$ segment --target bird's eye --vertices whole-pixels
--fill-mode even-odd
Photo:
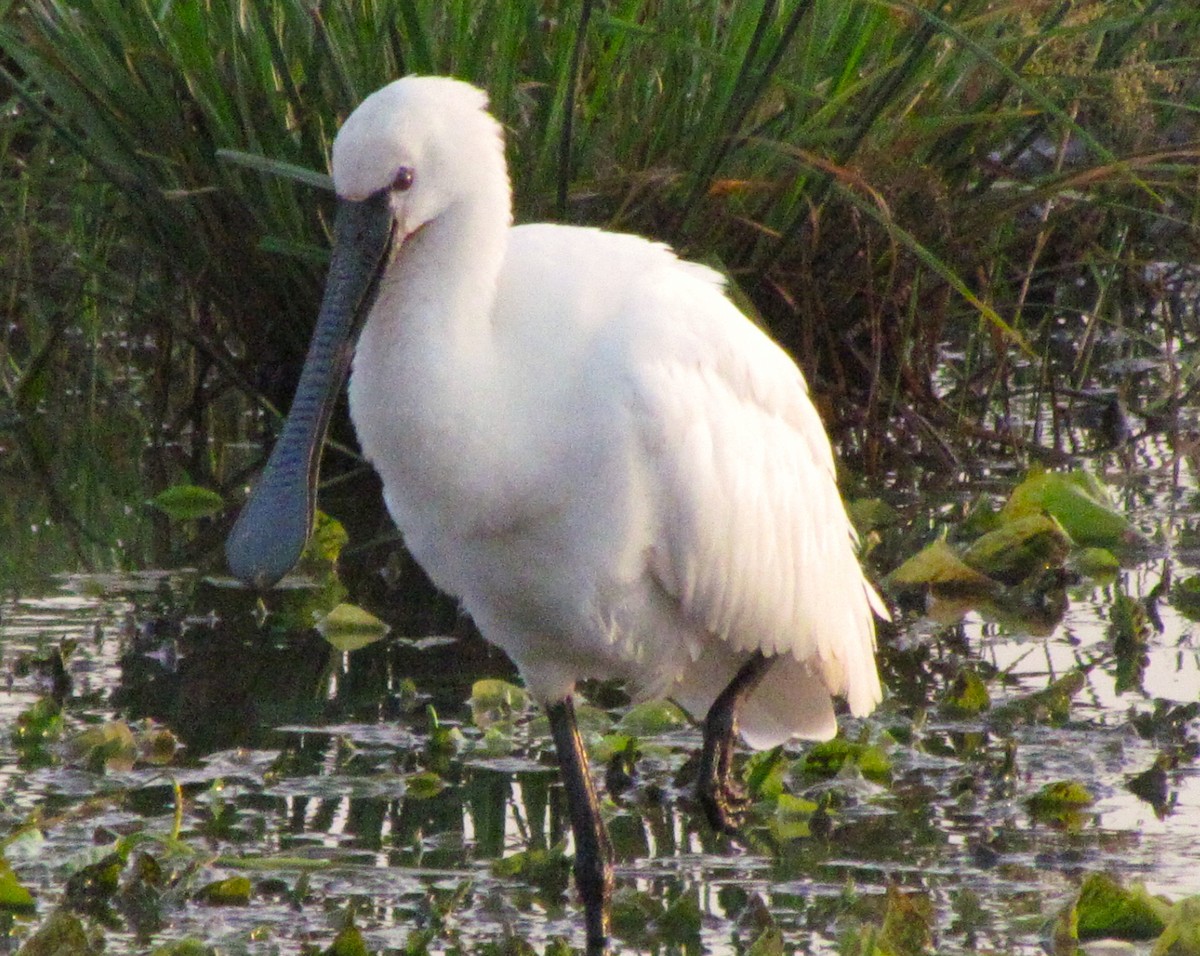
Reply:
[[[398,191],[406,191],[413,185],[414,179],[414,170],[409,167],[400,167],[397,172],[393,181],[392,186],[393,190]]]

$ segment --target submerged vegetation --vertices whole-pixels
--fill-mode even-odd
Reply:
[[[413,577],[382,517],[342,420],[321,505],[346,523],[322,522],[307,568],[321,587],[276,593],[263,605],[204,579],[294,383],[318,304],[331,204],[324,168],[337,125],[367,92],[404,73],[451,73],[484,86],[507,130],[518,221],[546,218],[644,232],[725,270],[746,307],[798,358],[841,453],[867,560],[901,613],[881,658],[890,696],[882,712],[826,746],[754,756],[741,767],[754,804],[744,853],[703,830],[685,803],[695,732],[671,708],[631,708],[612,687],[594,687],[581,721],[605,785],[622,865],[615,934],[629,950],[779,954],[803,939],[816,951],[852,954],[1086,952],[1089,939],[1155,940],[1153,953],[1200,952],[1196,898],[1144,889],[1129,826],[1097,822],[1132,804],[1160,823],[1195,799],[1196,706],[1156,692],[1147,676],[1169,655],[1184,684],[1197,674],[1190,622],[1200,619],[1200,574],[1173,580],[1200,540],[1178,489],[1149,491],[1125,468],[1150,446],[1176,470],[1196,458],[1188,407],[1198,386],[1200,12],[1191,0],[635,0],[601,4],[490,0],[0,0],[0,297],[0,528],[12,529],[0,554],[0,632],[12,696],[0,699],[0,933],[32,953],[126,945],[167,953],[307,947],[310,952],[566,953],[570,930],[561,802],[542,765],[550,741],[504,662],[466,637],[452,607],[431,599],[391,629],[347,600],[386,616]],[[7,595],[40,571],[188,566],[200,575],[70,578],[65,599],[104,609],[62,632]],[[987,471],[983,494],[909,498]],[[339,552],[369,572],[348,589],[329,569]],[[1069,619],[1068,596],[1092,602],[1091,638]],[[1065,627],[1065,638],[1026,647],[1007,639]],[[1184,556],[1146,569],[1168,536]],[[1104,489],[1124,469],[1118,503]]]

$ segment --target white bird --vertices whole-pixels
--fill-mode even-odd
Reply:
[[[853,715],[865,715],[881,699],[872,613],[887,614],[855,558],[855,536],[836,487],[833,453],[797,365],[727,299],[720,275],[644,238],[552,223],[514,226],[502,131],[481,91],[456,79],[408,76],[373,93],[347,118],[333,145],[332,170],[339,205],[324,303],[292,409],[270,461],[226,546],[232,571],[259,587],[271,585],[294,565],[309,533],[320,447],[330,411],[350,366],[350,411],[363,452],[382,477],[386,505],[412,554],[438,586],[459,599],[486,639],[504,650],[549,715],[570,804],[589,949],[603,952],[608,930],[611,852],[574,720],[572,695],[583,678],[621,678],[637,697],[669,696],[706,723],[699,795],[713,826],[729,830],[737,820],[740,798],[730,778],[734,737],[761,749],[795,738],[825,739],[837,731],[831,696],[844,696]]]

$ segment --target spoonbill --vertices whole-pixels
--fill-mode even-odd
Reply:
[[[831,446],[795,363],[729,301],[719,274],[642,237],[552,223],[514,226],[503,136],[481,90],[448,77],[404,77],[371,94],[347,118],[332,147],[332,171],[338,202],[324,301],[292,407],[272,454],[226,545],[229,568],[250,585],[269,588],[296,563],[311,529],[320,449],[330,413],[348,373],[351,416],[364,454],[381,476],[386,504],[411,553],[438,586],[459,599],[486,639],[506,652],[548,715],[569,806],[589,953],[605,951],[613,859],[571,702],[579,680],[619,677],[637,697],[670,696],[703,722],[698,798],[714,828],[734,830],[745,801],[731,774],[736,736],[761,749],[795,738],[826,739],[837,731],[832,696],[842,696],[855,716],[867,714],[881,698],[872,614],[887,615],[855,556],[855,536],[838,492]]]

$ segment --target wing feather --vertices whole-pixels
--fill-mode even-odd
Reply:
[[[657,283],[664,293],[653,305],[676,318],[666,322],[659,311],[652,341],[643,343],[635,368],[635,412],[658,501],[659,525],[653,551],[653,568],[663,588],[678,600],[685,614],[737,651],[788,654],[819,676],[831,693],[845,695],[854,714],[867,713],[882,696],[874,659],[874,611],[886,614],[881,601],[863,575],[855,553],[855,535],[837,490],[833,453],[800,371],[783,351],[741,315],[716,287],[711,273],[679,271],[669,283]]]

